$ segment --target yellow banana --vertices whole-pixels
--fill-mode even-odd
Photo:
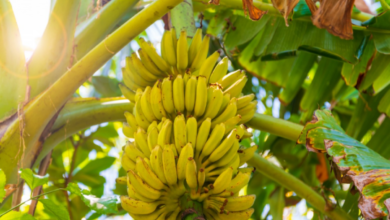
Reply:
[[[174,139],[176,148],[179,153],[181,152],[182,148],[187,142],[186,126],[185,119],[183,114],[181,114],[177,116],[174,121]]]
[[[138,146],[145,156],[149,158],[150,156],[151,151],[150,150],[147,141],[147,135],[145,131],[140,127],[138,127],[137,131],[134,135],[134,139],[135,139],[136,146]]]
[[[248,114],[251,110],[256,108],[258,102],[256,101],[257,100],[253,101],[249,103],[244,107],[240,109],[237,112],[239,113],[237,114],[244,115]]]
[[[176,67],[176,52],[173,41],[172,36],[172,30],[166,30],[163,35],[162,42],[161,41],[162,48],[162,50],[161,48],[163,58],[168,62],[170,66],[172,66]]]
[[[198,187],[198,191],[199,193],[201,189],[205,182],[206,177],[205,174],[205,170],[202,168],[200,168],[198,174],[198,183],[199,189]]]
[[[149,214],[155,211],[158,205],[160,205],[160,202],[151,202],[149,203],[141,201],[131,198],[127,196],[121,196],[121,204],[124,210],[133,214]]]
[[[194,108],[196,100],[197,82],[197,80],[195,76],[191,76],[191,77],[188,81],[185,88],[185,105],[187,112],[192,112]]]
[[[237,154],[237,150],[238,150],[240,146],[238,141],[234,141],[233,145],[231,147],[225,155],[213,164],[216,167],[223,167],[228,165],[234,159]]]
[[[238,123],[239,123],[241,119],[241,115],[238,114],[225,121],[225,127],[226,127],[225,131],[225,135],[226,135],[235,128]]]
[[[193,148],[191,143],[189,143],[184,146],[179,155],[179,158],[177,162],[177,177],[179,181],[182,180],[184,180],[186,177],[186,170],[188,159],[188,158],[193,157]]]
[[[142,38],[139,39],[140,45],[140,46],[151,59],[156,66],[162,71],[166,73],[169,72],[170,68],[168,64],[164,59],[159,56],[155,49],[151,46]]]
[[[229,211],[243,211],[250,208],[253,204],[255,200],[256,196],[254,195],[244,195],[246,196],[232,197],[228,197],[227,200],[227,204],[225,205],[225,209]]]
[[[223,101],[220,109],[219,110],[218,115],[222,113],[226,108],[230,102],[231,98],[230,100],[230,94],[224,94],[223,99]]]
[[[132,76],[132,74],[130,74],[129,69],[125,68],[121,68],[122,72],[123,79],[124,83],[125,86],[134,91],[135,91],[139,88],[142,89],[145,88],[140,86],[136,84],[135,84],[134,80]]]
[[[240,161],[239,166],[243,165],[245,163],[250,159],[252,158],[258,147],[258,146],[255,145],[248,148],[242,149],[240,149],[238,150],[238,154],[240,158]]]
[[[183,79],[181,75],[178,75],[174,81],[173,84],[173,95],[174,105],[177,111],[181,113],[184,113],[185,108],[185,104],[184,93],[185,91]]]
[[[237,126],[237,134],[240,139],[242,139],[244,134],[246,130],[245,126],[241,124],[240,126]]]
[[[140,57],[142,63],[148,71],[154,75],[162,77],[166,76],[166,73],[165,73],[159,69],[156,65],[151,59],[145,51],[140,48],[138,51],[138,53]]]
[[[207,57],[209,47],[210,37],[209,35],[206,35],[203,40],[199,47],[196,55],[192,63],[191,64],[191,69],[194,71],[200,69],[201,65],[203,64]],[[190,48],[191,50],[191,47]]]
[[[163,151],[161,147],[157,145],[152,151],[150,159],[151,166],[160,180],[165,184],[167,184],[167,183],[164,172],[163,164],[163,160],[162,155]]]
[[[135,168],[135,164],[134,161],[133,161],[125,154],[123,154],[121,159],[121,163],[124,170],[127,171],[131,169],[134,169]]]
[[[133,170],[129,170],[128,173],[129,178],[130,182],[133,186],[135,188],[136,192],[143,196],[147,198],[156,200],[160,198],[162,192],[151,187],[142,180]]]
[[[218,213],[218,217],[221,219],[226,220],[246,220],[250,219],[251,215],[253,214],[254,210],[253,208],[242,211],[235,212],[223,213]]]
[[[224,89],[224,93],[228,93],[232,96],[230,97],[239,97],[248,79],[245,75],[244,75],[232,85],[225,90]]]
[[[137,124],[144,129],[147,129],[150,123],[146,118],[142,111],[142,109],[140,101],[139,100],[141,99],[138,99],[135,104],[135,107],[133,109],[133,114],[135,117]]]
[[[175,54],[177,50],[177,40],[178,42],[177,37],[177,35],[175,27],[172,27],[171,30],[172,41],[174,49]]]
[[[213,71],[210,77],[209,82],[210,83],[216,83],[223,78],[226,74],[228,70],[228,61],[229,61],[227,57],[224,57],[216,66]]]
[[[126,98],[131,101],[134,102],[135,100],[135,92],[123,84],[121,83],[119,83],[119,87],[122,93],[125,97]]]
[[[150,82],[152,81],[153,82],[159,79],[159,76],[155,75],[148,71],[136,54],[137,53],[133,53],[131,56],[132,58],[132,62],[134,66],[134,68],[139,75],[147,81]]]
[[[175,111],[174,103],[173,99],[172,88],[172,78],[170,77],[166,77],[168,78],[164,78],[162,84],[161,83],[162,96],[162,100],[164,108],[168,113],[174,113]]]
[[[135,118],[134,115],[129,112],[126,111],[124,114],[126,118],[127,123],[134,129],[136,129],[138,126]]]
[[[162,181],[160,180],[156,174],[152,171],[147,163],[140,157],[138,157],[136,161],[136,169],[143,181],[144,181],[148,184],[155,189],[160,190],[166,188]]]
[[[160,220],[160,218],[162,215],[164,219],[165,217],[166,210],[165,205],[164,207],[158,208],[153,212],[149,214],[144,215],[140,215],[129,213],[132,218],[136,220]]]
[[[232,168],[233,168],[233,174],[236,175],[238,171],[240,160],[239,156],[236,154],[234,159],[233,162],[230,163]]]
[[[145,116],[148,121],[151,122],[157,119],[154,114],[152,108],[150,100],[151,88],[152,87],[147,86],[144,91],[140,100],[141,104],[142,112]]]
[[[162,97],[161,82],[159,81],[157,81],[154,85],[151,91],[150,96],[150,101],[152,110],[154,115],[158,120],[162,120],[162,117],[166,117],[167,115],[164,108],[162,101]]]
[[[185,30],[183,32],[182,30],[179,39],[177,43],[177,68],[181,70],[183,70],[187,69],[188,63],[188,49],[187,38],[187,34]]]
[[[116,183],[122,185],[127,185],[127,176],[124,176],[116,178]]]
[[[134,129],[125,122],[123,122],[123,124],[122,131],[125,136],[129,138],[134,138]]]
[[[250,179],[251,175],[254,170],[252,167],[250,171],[243,172],[241,171],[241,167],[238,173],[232,180],[229,186],[226,190],[235,193],[239,192],[245,185],[247,185]]]
[[[206,78],[203,76],[199,76],[198,78],[196,95],[196,99],[195,103],[194,112],[195,117],[199,117],[203,115],[205,111],[207,104],[207,85]]]
[[[205,157],[210,155],[220,143],[224,135],[225,130],[225,126],[224,123],[222,123],[217,125],[216,125],[214,129],[212,131],[207,141],[204,145],[201,154],[201,158],[200,156],[199,162],[202,162],[202,159]]]
[[[255,97],[255,95],[254,94],[250,94],[248,95],[242,96],[237,99],[237,109],[239,109],[239,110],[247,106]]]
[[[193,158],[191,157],[190,157],[186,159],[188,161],[186,165],[185,177],[187,184],[191,190],[196,190],[198,186],[197,175],[197,169],[196,164]]]
[[[205,144],[208,139],[210,133],[211,125],[211,119],[209,118],[207,118],[201,125],[198,132],[196,141],[195,150],[195,158],[197,161],[203,148]]]
[[[186,126],[187,142],[192,144],[193,148],[194,147],[196,146],[197,132],[197,122],[195,118],[193,117],[189,117],[187,121]]]
[[[158,146],[158,134],[159,134],[157,126],[154,127],[149,130],[151,131],[148,131],[147,138],[148,148],[149,146],[150,151],[152,151],[157,144]]]
[[[244,124],[252,119],[255,113],[256,113],[256,109],[255,108],[253,109],[249,112],[247,114],[243,115],[242,116],[240,123]]]
[[[168,144],[163,148],[167,147],[171,149],[175,157],[175,159],[178,158],[178,154],[175,144]]]
[[[181,209],[178,205],[178,207],[176,207],[176,209],[171,213],[167,219],[168,220],[176,220],[178,217],[181,211]]]
[[[152,81],[148,81],[141,76],[138,72],[134,66],[133,59],[132,57],[126,57],[126,72],[128,72],[133,80],[134,80],[134,83],[142,88],[152,85],[153,82]]]
[[[230,73],[226,75],[220,80],[218,82],[222,87],[224,90],[231,86],[232,85],[237,81],[244,76],[245,76],[244,72],[241,70],[237,70],[235,71]]]
[[[200,28],[198,28],[192,40],[191,44],[189,48],[188,55],[188,66],[190,66],[194,60],[202,43],[202,29]]]
[[[131,160],[135,162],[137,157],[142,157],[142,158],[146,157],[142,152],[142,151],[137,148],[133,143],[127,142],[127,143],[124,147],[124,152]]]
[[[169,144],[170,142],[172,130],[172,121],[168,119],[166,119],[163,124],[158,136],[158,145],[163,146],[166,144]]]
[[[168,184],[172,186],[177,184],[177,175],[175,157],[173,151],[172,152],[171,148],[166,147],[163,151],[163,163],[164,173]]]
[[[212,88],[212,96],[210,100],[209,100],[207,104],[207,108],[205,113],[203,117],[206,118],[208,117],[212,119],[217,115],[221,106],[223,102],[223,94],[222,90],[218,88],[214,88],[213,90]]]
[[[236,115],[237,111],[236,98],[232,98],[229,104],[223,112],[217,117],[212,121],[212,125],[211,126],[213,127],[218,124],[226,121],[232,117]]]
[[[230,133],[222,142],[211,154],[209,158],[206,160],[208,160],[213,163],[214,162],[215,162],[222,158],[229,150],[233,145],[235,142],[239,142],[238,141],[236,136],[237,130],[235,129],[230,132]]]
[[[220,174],[212,185],[213,185],[212,190],[212,194],[218,194],[224,191],[230,184],[232,177],[233,172],[233,168],[231,167],[228,168]]]
[[[217,51],[216,51],[204,61],[200,68],[199,73],[200,76],[205,76],[206,78],[206,82],[209,82],[210,76],[215,65],[220,56],[221,51],[219,50]]]

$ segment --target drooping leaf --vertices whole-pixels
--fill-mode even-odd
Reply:
[[[61,205],[55,204],[52,200],[48,199],[40,199],[39,202],[43,203],[44,211],[47,213],[55,219],[62,220],[69,220],[70,218],[69,214],[65,207]]]
[[[4,173],[5,172],[0,169],[0,203],[2,203],[5,197],[6,193],[5,187],[6,183],[6,177]]]
[[[390,147],[389,149],[390,137],[389,133],[390,127],[390,118],[386,117],[385,119],[379,127],[375,132],[375,133],[367,144],[367,146],[378,153],[379,153],[385,158],[390,158]]]
[[[385,74],[389,71],[390,57],[389,55],[385,55],[378,52],[372,62],[371,67],[367,72],[362,81],[358,87],[359,91],[363,91],[367,90],[382,73],[386,73]]]
[[[21,171],[20,175],[22,179],[24,179],[27,184],[30,188],[32,190],[36,188],[38,186],[40,186],[47,183],[48,181],[49,176],[48,175],[42,176],[34,174],[32,170],[28,168],[27,168],[19,170]]]
[[[357,189],[361,194],[358,205],[363,215],[367,219],[374,219],[384,217],[389,214],[390,202],[390,161],[384,158],[379,154],[362,144],[358,141],[348,136],[337,123],[328,110],[317,110],[313,116],[313,120],[307,123],[298,140],[297,143],[302,144],[306,144],[306,148],[310,151],[325,153],[332,159],[336,175],[341,183],[348,183],[352,182]]]
[[[283,16],[285,20],[286,26],[288,26],[288,17],[295,7],[298,4],[299,0],[273,0],[271,1],[275,8],[278,9]]]
[[[3,219],[6,220],[37,220],[34,217],[27,213],[25,213],[14,211],[12,211],[8,213],[2,217],[0,218],[3,220]]]
[[[363,26],[367,26],[367,30],[370,31],[371,29],[376,30],[380,29],[385,30],[390,30],[390,11],[387,10],[376,16],[362,23]],[[374,40],[375,46],[379,53],[390,54],[390,41],[389,34],[387,33],[383,33],[386,31],[373,31]]]
[[[117,205],[117,199],[115,196],[113,197],[104,198],[100,199],[92,195],[86,190],[81,190],[76,183],[69,183],[67,190],[79,196],[86,205],[93,210],[98,213],[103,214],[114,214],[118,212]]]
[[[253,0],[242,0],[243,4],[243,8],[245,15],[249,15],[250,19],[255,20],[259,20],[263,15],[267,13],[266,11],[263,11],[257,8],[253,5]]]

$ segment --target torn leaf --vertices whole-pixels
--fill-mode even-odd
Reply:
[[[210,0],[208,3],[210,4],[219,5],[220,0]]]
[[[358,141],[348,136],[337,123],[329,110],[318,110],[314,113],[313,120],[307,123],[300,136],[297,142],[299,144],[305,144],[307,149],[310,151],[326,153],[332,160],[332,165],[338,178],[341,183],[348,183],[352,182],[360,193],[359,203],[358,205],[365,219],[375,219],[384,217],[389,214],[390,204],[390,161],[384,158],[374,151],[362,144]]]
[[[288,17],[295,7],[298,4],[299,0],[272,0],[272,3],[274,7],[280,11],[283,16],[284,17],[286,26],[290,26],[288,24]]]
[[[253,5],[253,0],[242,0],[243,4],[243,6],[244,14],[247,15],[249,14],[250,19],[255,20],[259,20],[262,16],[268,12],[269,11],[263,11],[257,8]]]
[[[343,39],[353,39],[353,34],[351,18],[352,11],[355,0],[321,0],[320,3],[321,3],[318,9],[315,4],[315,0],[306,0],[307,5],[312,13],[312,20],[313,24],[319,28],[323,28],[332,34],[339,37]]]

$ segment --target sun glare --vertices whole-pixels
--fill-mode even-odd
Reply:
[[[25,53],[27,59],[29,59],[37,45],[44,31],[47,24],[50,12],[50,0],[10,0],[16,19],[19,29],[21,36],[22,43]]]

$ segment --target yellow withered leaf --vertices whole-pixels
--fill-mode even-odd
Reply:
[[[250,19],[255,20],[259,20],[262,16],[268,12],[269,11],[263,11],[257,8],[253,5],[253,0],[242,0],[243,4],[243,6],[244,14],[247,15],[249,14]]]
[[[274,7],[280,11],[283,16],[285,20],[286,26],[288,26],[288,17],[292,11],[299,1],[300,0],[272,0],[272,3]]]

